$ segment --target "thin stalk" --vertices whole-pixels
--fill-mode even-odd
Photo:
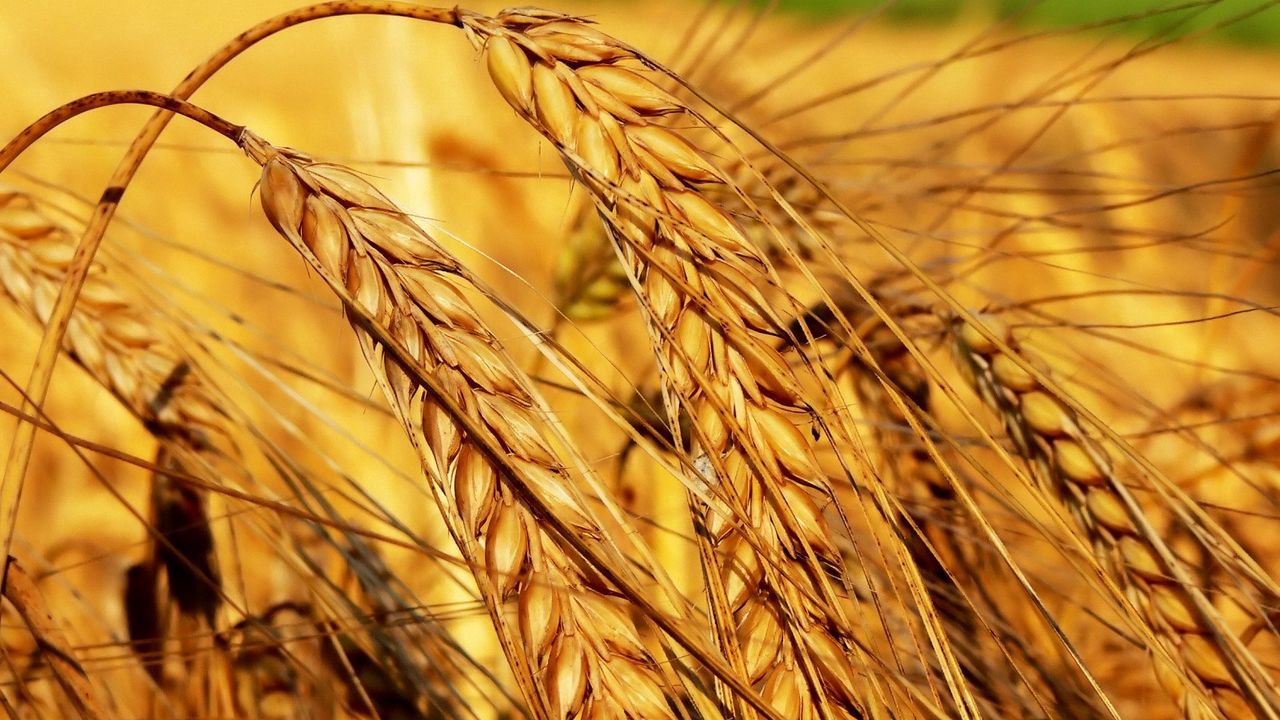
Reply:
[[[74,307],[106,230],[125,191],[145,157],[176,112],[183,114],[181,104],[209,79],[234,58],[263,39],[292,26],[327,17],[363,14],[392,15],[460,26],[458,9],[433,8],[397,2],[347,2],[342,0],[305,7],[279,15],[263,22],[238,35],[189,73],[162,104],[144,102],[162,108],[145,125],[115,170],[88,223],[71,261],[40,343],[27,385],[27,409],[43,405]],[[19,420],[13,436],[0,485],[0,532],[3,536],[3,553],[7,558],[23,484],[32,453],[35,427]],[[4,152],[1,171],[39,135],[27,138],[25,145],[13,144],[26,135],[25,130]]]

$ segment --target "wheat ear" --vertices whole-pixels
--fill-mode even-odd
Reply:
[[[198,390],[184,358],[176,354],[147,318],[98,267],[90,272],[64,342],[64,350],[115,395],[157,437],[175,439],[193,448],[206,448],[215,437],[224,437],[225,416],[209,398]],[[31,197],[21,192],[0,190],[0,287],[19,308],[42,325],[48,321],[59,288],[76,247],[68,231],[41,211]]]
[[[853,327],[870,356],[870,362],[851,351],[847,363],[841,364],[851,372],[864,415],[872,419],[878,448],[885,457],[883,472],[892,477],[900,508],[896,521],[903,543],[926,582],[926,588],[952,643],[968,684],[993,707],[1014,707],[1006,704],[1018,680],[999,658],[993,658],[981,641],[991,630],[968,598],[952,569],[973,560],[965,542],[957,535],[964,533],[965,513],[954,499],[955,491],[926,449],[908,446],[891,428],[907,427],[903,411],[922,417],[932,414],[931,389],[927,373],[904,344],[860,299],[848,292],[834,293],[835,305],[817,304],[792,324],[809,326],[807,334],[792,330],[791,335],[832,343],[836,348],[851,349],[854,344],[844,328]],[[911,304],[880,299],[889,314],[904,327],[937,325],[934,316]],[[906,401],[901,408],[887,399],[886,393],[896,391]],[[836,312],[847,318],[844,324],[834,321]],[[946,515],[945,522],[937,522],[936,513]],[[1032,712],[1028,704],[1022,712]],[[1025,702],[1019,695],[1014,701]]]
[[[1133,502],[1104,445],[1083,418],[1047,390],[1008,351],[1027,357],[1007,328],[995,318],[983,317],[986,333],[963,321],[954,324],[954,348],[958,361],[984,401],[998,413],[1019,455],[1031,461],[1049,483],[1101,555],[1102,565],[1136,605],[1167,652],[1153,654],[1161,685],[1191,712],[1209,702],[1215,712],[1230,719],[1256,717],[1254,704],[1271,716],[1280,709],[1271,704],[1265,685],[1247,700],[1239,680],[1251,680],[1248,669],[1230,660],[1238,656],[1224,640],[1231,631],[1198,607],[1189,589],[1176,578],[1189,576],[1183,567],[1172,568],[1168,560],[1181,564],[1171,553],[1160,553],[1141,508]],[[989,335],[1001,340],[1003,349]],[[1170,666],[1169,657],[1181,667]]]
[[[606,535],[571,489],[573,482],[553,442],[544,433],[547,422],[527,385],[465,296],[471,283],[461,266],[381,193],[354,173],[248,137],[245,150],[264,167],[261,189],[264,209],[276,229],[304,253],[408,353],[416,370],[434,378],[468,417],[496,436],[508,458],[504,468],[478,446],[440,399],[430,393],[357,321],[362,350],[413,442],[447,525],[475,576],[526,699],[538,717],[674,717],[675,692],[667,688],[625,605],[609,595],[598,579],[546,529],[546,518],[529,511],[524,490],[513,484],[513,468],[530,492],[586,542],[603,545]],[[512,601],[518,608],[517,630],[511,632],[504,605]]]
[[[781,713],[790,717],[837,717],[861,713],[857,678],[850,661],[854,646],[843,599],[827,575],[840,579],[841,560],[820,505],[829,489],[813,482],[820,474],[810,442],[798,427],[811,412],[786,361],[774,347],[780,326],[759,288],[771,285],[765,261],[733,219],[704,196],[703,186],[727,188],[724,174],[680,135],[658,123],[663,115],[696,118],[685,105],[660,88],[651,66],[628,48],[577,19],[542,11],[518,10],[490,19],[463,15],[463,24],[483,47],[491,77],[503,97],[561,151],[572,173],[593,193],[645,309],[675,414],[687,412],[717,500],[708,506],[692,496],[720,577],[709,578],[714,607],[727,605],[733,616],[719,620],[718,636],[726,653]]]

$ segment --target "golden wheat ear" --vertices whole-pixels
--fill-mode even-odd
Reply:
[[[1039,479],[1067,505],[1086,537],[1093,543],[1102,566],[1137,605],[1158,645],[1152,653],[1160,683],[1185,707],[1217,712],[1230,719],[1280,714],[1275,687],[1254,656],[1246,651],[1190,578],[1189,569],[1168,548],[1117,469],[1115,454],[1093,425],[1060,399],[1056,391],[1044,386],[1008,328],[994,317],[982,317],[983,328],[960,320],[954,326],[954,354],[981,397],[998,413],[1018,453],[1033,463]]]
[[[742,223],[770,226],[717,160],[698,148],[697,137],[722,137],[688,105],[660,87],[670,79],[652,61],[576,18],[512,10],[492,19],[463,15],[462,21],[484,52],[491,79],[504,99],[559,150],[570,171],[592,195],[638,299],[659,363],[669,429],[688,417],[687,429],[691,463],[704,469],[685,477],[707,571],[708,600],[722,652],[782,713],[799,717],[856,715],[903,702],[916,703],[924,714],[941,712],[911,684],[883,666],[854,618],[851,589],[825,508],[832,507],[845,535],[848,523],[814,455],[819,442],[841,447],[849,467],[861,465],[851,417],[820,360],[798,344],[784,349],[800,356],[791,359],[775,347],[789,317],[807,306],[781,283],[767,256],[749,236]],[[950,701],[971,708],[963,683],[949,682]],[[804,429],[827,411],[833,417],[814,435]],[[891,515],[886,495],[875,492],[876,513]],[[944,641],[932,645],[945,659],[950,654]],[[936,617],[927,610],[920,614],[936,627]],[[923,582],[907,567],[914,584]]]
[[[675,717],[685,694],[660,668],[627,608],[599,578],[599,559],[584,565],[583,549],[547,527],[549,522],[564,523],[581,545],[607,550],[609,534],[585,507],[555,440],[547,436],[540,403],[466,298],[473,281],[451,256],[379,192],[353,172],[250,139],[245,148],[263,166],[262,197],[265,212],[278,231],[295,245],[340,295],[353,303],[350,316],[368,361],[415,446],[438,506],[475,577],[527,702],[535,716],[560,718],[622,711],[637,717]],[[505,607],[509,602],[518,608],[514,622]],[[493,446],[477,442],[487,435]]]

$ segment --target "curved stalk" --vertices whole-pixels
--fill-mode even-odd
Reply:
[[[67,270],[66,278],[58,294],[27,383],[23,411],[27,412],[44,403],[62,342],[66,334],[72,311],[106,230],[129,183],[180,105],[158,105],[162,110],[153,115],[133,142],[117,167],[92,214]],[[295,25],[328,17],[363,14],[389,15],[459,25],[458,9],[435,8],[399,2],[350,2],[341,0],[309,6],[278,15],[255,26],[237,36],[189,73],[168,97],[174,103],[185,101],[210,78],[236,57],[263,39]],[[0,533],[3,537],[3,552],[7,557],[22,489],[33,448],[35,426],[19,420],[14,432],[0,484]],[[6,149],[7,164],[22,152],[22,146],[9,157]]]
[[[0,150],[0,172],[4,171],[17,157],[50,131],[73,118],[90,111],[115,105],[130,104],[143,105],[161,108],[166,112],[180,114],[201,124],[239,144],[239,138],[245,126],[236,125],[205,109],[175,97],[152,91],[142,90],[113,90],[90,94],[64,104],[46,114],[26,127]]]

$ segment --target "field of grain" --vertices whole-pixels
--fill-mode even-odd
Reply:
[[[229,0],[220,4],[81,1],[0,8],[0,52],[6,77],[0,167],[0,443],[6,454],[0,507],[6,566],[0,624],[0,706],[10,717],[156,718],[1280,718],[1280,270],[1280,52],[1206,39],[1206,23],[1275,22],[1268,3],[1172,3],[1071,28],[1001,20],[978,4],[945,24],[903,25],[873,14],[801,18],[727,3],[567,3],[509,11],[489,2],[434,11],[416,3],[336,3],[258,27],[297,6],[284,0]],[[252,27],[272,29],[197,87],[186,73]],[[180,110],[132,176],[126,153],[157,108]],[[62,104],[103,91],[90,112],[56,111],[29,148],[19,132]]]

